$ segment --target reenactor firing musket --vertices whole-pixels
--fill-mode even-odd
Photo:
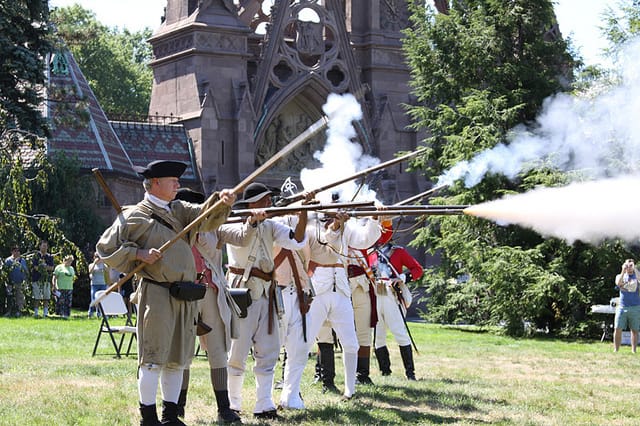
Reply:
[[[304,199],[306,193],[318,193],[352,180],[365,176],[371,173],[401,162],[424,152],[427,149],[423,148],[396,158],[361,171],[349,176],[322,186],[313,190],[281,198],[278,202],[278,206],[286,206],[294,202],[299,201]]]
[[[242,192],[244,188],[269,169],[279,160],[289,154],[298,147],[322,130],[328,125],[329,119],[327,116],[323,116],[290,142],[272,157],[259,167],[231,190],[236,194]],[[222,204],[222,200],[213,201],[213,193],[204,203],[209,206],[205,210],[174,237],[157,249],[163,253],[176,242],[180,240],[205,219]],[[120,287],[146,266],[145,262],[140,262],[137,267],[130,271],[117,282],[108,287],[103,294],[92,302],[89,306],[94,306],[99,303],[111,292]]]

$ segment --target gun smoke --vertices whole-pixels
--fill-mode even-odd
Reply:
[[[622,70],[619,85],[598,93],[588,93],[578,97],[563,93],[552,96],[544,102],[541,113],[533,126],[521,125],[511,131],[508,144],[501,144],[480,153],[470,160],[461,162],[440,176],[438,184],[450,184],[459,179],[463,179],[467,188],[477,185],[487,173],[502,174],[513,179],[520,173],[542,165],[553,167],[563,171],[576,171],[592,179],[615,176],[633,171],[640,156],[640,120],[634,117],[640,110],[640,63],[637,59],[640,48],[640,40],[636,40],[625,49],[620,59]],[[619,167],[621,162],[631,165],[628,169]]]
[[[379,159],[364,154],[361,146],[352,140],[357,134],[351,122],[362,119],[362,110],[355,97],[350,94],[341,95],[330,94],[325,105],[323,105],[323,111],[329,118],[326,143],[322,151],[315,152],[314,157],[323,165],[315,169],[302,169],[300,179],[305,190],[312,190],[356,173],[379,163]],[[331,203],[331,193],[338,192],[342,201],[350,201],[357,192],[356,200],[370,200],[376,198],[376,193],[365,185],[358,193],[358,184],[353,181],[349,181],[317,195],[317,199],[324,203]]]
[[[574,183],[564,187],[548,188],[539,188],[522,194],[510,195],[498,200],[492,201],[469,207],[464,213],[492,220],[501,225],[516,224],[534,229],[542,235],[560,238],[572,243],[577,240],[592,243],[597,243],[607,238],[618,238],[631,242],[640,238],[640,198],[635,193],[635,189],[640,187],[640,177],[621,177],[587,182]]]
[[[534,126],[520,126],[511,132],[508,144],[501,144],[453,167],[439,178],[438,184],[449,184],[461,178],[467,187],[477,185],[487,173],[502,174],[511,178],[536,167],[545,166],[572,173],[580,179],[589,179],[595,182],[572,184],[564,188],[537,189],[529,193],[506,197],[502,200],[482,204],[469,209],[469,213],[492,219],[500,223],[519,224],[530,227],[542,234],[557,236],[571,242],[578,240],[596,242],[608,237],[618,237],[628,241],[639,238],[640,232],[632,230],[640,219],[640,206],[635,193],[640,181],[640,175],[637,170],[640,158],[640,120],[635,116],[640,110],[640,63],[637,59],[640,43],[637,39],[627,45],[620,56],[619,84],[608,88],[597,87],[579,97],[563,94],[556,95],[546,100]]]

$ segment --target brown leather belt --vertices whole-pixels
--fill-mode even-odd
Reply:
[[[256,277],[261,279],[265,281],[274,281],[274,272],[272,271],[268,273],[263,271],[256,267],[252,267],[249,276],[252,277]],[[245,269],[243,268],[239,268],[232,266],[228,266],[229,271],[237,275],[244,275]]]
[[[173,283],[171,282],[158,282],[154,280],[147,278],[143,278],[143,281],[145,281],[155,285],[158,285],[168,289],[169,288],[170,288]]]
[[[315,267],[334,268],[343,268],[344,266],[344,265],[339,263],[336,263],[332,264],[315,264]]]
[[[269,273],[263,271],[255,267],[252,267],[249,276],[252,277],[256,277],[268,282],[272,282],[268,290],[268,316],[269,320],[268,325],[268,334],[271,335],[273,328],[273,322],[275,306],[275,288],[276,286],[274,278],[274,270]],[[239,268],[232,266],[227,267],[231,273],[238,275],[243,275],[246,269],[242,268]]]

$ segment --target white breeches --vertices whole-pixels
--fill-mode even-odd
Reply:
[[[378,295],[377,299],[378,321],[375,333],[375,349],[386,346],[386,340],[387,328],[390,330],[396,341],[399,346],[411,345],[411,341],[398,306],[398,301],[395,297],[386,295],[382,296]]]
[[[246,366],[246,361],[252,346],[255,363],[253,370],[256,381],[256,401],[254,413],[258,413],[275,409],[271,394],[273,385],[274,370],[277,362],[280,346],[280,342],[277,323],[274,318],[269,319],[269,301],[265,296],[253,301],[248,308],[248,314],[246,318],[239,319],[239,335],[237,339],[232,339],[231,348],[228,364],[229,386],[229,395],[232,409],[241,411],[242,399],[242,381]],[[272,332],[268,335],[268,326],[270,319],[272,323]]]
[[[284,345],[287,356],[284,372],[284,381],[282,391],[280,398],[280,404],[284,407],[298,409],[304,409],[304,404],[300,396],[300,384],[304,370],[308,360],[308,343],[304,341],[302,322],[302,315],[300,311],[298,297],[295,285],[294,283],[282,289],[282,293],[285,311],[282,321],[281,328],[281,339]],[[310,323],[310,317],[308,313],[305,315],[307,331]]]

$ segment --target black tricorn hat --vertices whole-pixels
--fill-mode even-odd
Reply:
[[[187,164],[181,162],[157,160],[150,163],[145,167],[139,166],[134,166],[133,169],[141,176],[148,179],[154,178],[171,177],[179,177],[183,174],[187,167]]]
[[[279,193],[278,189],[271,188],[264,184],[256,182],[250,184],[244,189],[243,194],[241,199],[238,199],[234,205],[235,208],[242,207],[246,207],[247,204],[261,200],[264,197],[268,195],[274,195]]]
[[[180,200],[196,204],[202,204],[205,200],[205,196],[201,193],[193,190],[189,188],[180,188],[177,192],[175,198],[176,200]]]

